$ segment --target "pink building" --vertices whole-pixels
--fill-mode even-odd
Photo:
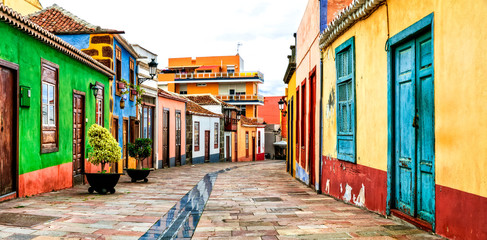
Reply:
[[[158,109],[159,113],[158,124],[159,128],[158,141],[157,168],[164,168],[178,166],[186,164],[186,105],[187,100],[174,94],[159,89],[158,96]]]

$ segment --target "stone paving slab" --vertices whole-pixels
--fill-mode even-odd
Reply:
[[[87,193],[88,185],[77,186],[73,188],[0,203],[0,213],[17,213],[56,217],[52,220],[28,227],[20,227],[0,225],[0,238],[5,239],[118,239],[122,240],[137,239],[141,236],[208,173],[235,166],[239,168],[219,174],[200,221],[197,226],[193,239],[316,239],[441,239],[436,236],[417,229],[412,226],[380,216],[314,192],[309,188],[291,177],[285,171],[285,163],[281,161],[266,161],[251,163],[225,163],[190,165],[166,169],[157,170],[151,173],[148,183],[131,183],[127,176],[123,176],[116,188],[117,192],[112,195],[97,195]]]
[[[308,187],[294,179],[285,172],[285,163],[281,161],[266,161],[265,165],[238,168],[218,176],[212,193],[194,235],[192,239],[336,239],[441,239],[440,237],[425,232],[405,223],[389,219],[323,195],[319,195]]]

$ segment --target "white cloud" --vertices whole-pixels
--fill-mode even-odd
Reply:
[[[261,85],[260,90],[262,95],[284,95],[284,85],[282,81],[288,62],[287,56],[290,52],[289,46],[294,44],[293,34],[297,29],[307,3],[305,0],[212,0],[208,1],[194,0],[141,0],[137,1],[117,0],[86,0],[82,1],[62,0],[41,0],[41,4],[46,7],[55,3],[90,23],[106,28],[111,28],[125,31],[125,38],[132,43],[136,43],[159,55],[158,60],[161,67],[167,67],[167,58],[178,57],[187,57],[229,55],[236,54],[238,41],[243,44],[240,48],[240,54],[245,62],[245,71],[259,70],[265,74],[265,83]]]

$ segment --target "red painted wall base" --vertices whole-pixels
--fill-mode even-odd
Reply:
[[[32,196],[38,194],[72,187],[72,180],[73,176],[72,171],[73,167],[71,162],[27,173],[23,174],[19,176],[19,192],[18,197]]]
[[[256,161],[264,161],[265,159],[265,154],[263,153],[259,153],[261,154],[256,154]]]
[[[445,237],[455,239],[487,239],[487,198],[465,192],[436,184],[436,233]]]
[[[324,194],[327,194],[350,203],[361,206],[384,215],[386,214],[387,188],[387,172],[357,164],[338,160],[339,159],[328,157],[323,157],[321,189]]]

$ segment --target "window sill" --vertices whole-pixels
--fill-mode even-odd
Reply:
[[[47,148],[41,149],[41,154],[48,153],[58,152],[59,150],[59,148],[57,147],[55,148]]]

